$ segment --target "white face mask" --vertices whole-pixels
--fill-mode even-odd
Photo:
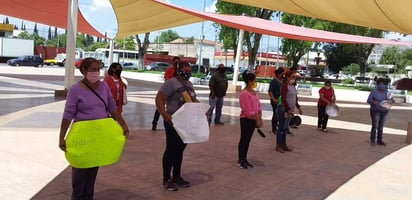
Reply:
[[[89,82],[92,83],[92,84],[97,82],[100,78],[100,72],[87,72],[86,77]]]

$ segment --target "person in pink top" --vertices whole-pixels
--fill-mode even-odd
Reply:
[[[253,133],[256,128],[261,126],[262,108],[261,104],[259,100],[259,96],[254,89],[257,85],[256,80],[256,75],[247,71],[242,74],[243,79],[247,86],[240,92],[239,101],[240,106],[241,110],[240,115],[240,123],[241,133],[240,140],[238,146],[238,160],[237,164],[241,169],[253,168],[253,165],[248,162],[247,158],[247,154],[249,146]]]
[[[318,119],[317,128],[318,130],[322,130],[323,132],[327,132],[327,129],[328,115],[326,112],[326,106],[330,105],[335,103],[335,99],[336,99],[335,95],[334,90],[331,85],[331,81],[325,81],[324,85],[319,91],[319,97],[317,105],[318,111]]]

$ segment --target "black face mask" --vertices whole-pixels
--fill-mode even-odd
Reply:
[[[191,73],[189,72],[185,72],[187,71],[180,70],[179,73],[182,78],[186,80],[189,80],[191,76]]]
[[[116,76],[120,77],[122,70],[114,70],[113,72]]]

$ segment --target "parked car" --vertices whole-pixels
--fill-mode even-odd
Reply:
[[[154,62],[150,63],[151,64],[145,66],[146,71],[147,70],[154,71],[163,71],[167,68],[169,67],[169,63],[163,62]]]
[[[42,62],[46,65],[48,65],[52,66],[58,63],[57,62],[55,59],[54,59],[47,59]]]
[[[192,64],[190,65],[191,67],[192,73],[197,73],[199,69],[199,65],[197,64]],[[200,65],[200,73],[205,73],[206,71],[204,66],[202,65]]]
[[[123,64],[123,69],[138,70],[137,64],[129,62],[127,62]]]
[[[43,66],[43,59],[39,56],[31,56],[25,55],[27,56],[22,56],[15,59],[9,59],[7,62],[8,65],[15,66],[32,66],[36,67]]]

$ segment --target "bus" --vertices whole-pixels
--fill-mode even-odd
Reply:
[[[127,50],[113,49],[113,62],[126,63],[131,63],[138,64],[139,55],[138,51],[131,50]],[[93,57],[103,62],[105,66],[109,66],[110,65],[109,61],[109,57],[110,49],[104,48],[99,48],[95,50],[94,55],[89,57]],[[92,55],[92,52],[88,52],[91,54],[89,55]]]

